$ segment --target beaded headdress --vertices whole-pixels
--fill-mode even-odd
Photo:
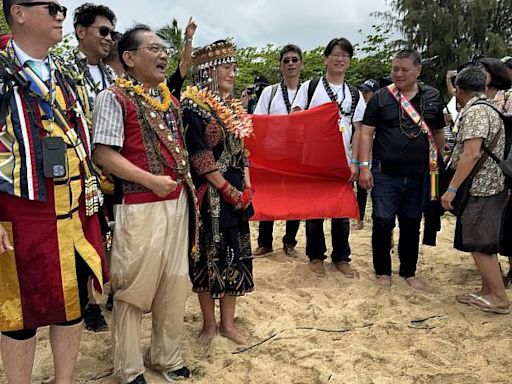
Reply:
[[[218,91],[216,68],[217,66],[228,63],[237,63],[237,57],[236,46],[232,43],[225,40],[221,40],[205,46],[196,50],[192,54],[192,75],[195,86],[196,85],[200,88],[208,87],[214,92]]]

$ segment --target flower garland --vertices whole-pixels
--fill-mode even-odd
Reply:
[[[228,131],[232,133],[237,138],[242,139],[249,136],[253,133],[253,126],[251,117],[243,107],[239,100],[231,98],[224,100],[207,88],[200,89],[195,86],[191,87],[187,87],[184,97],[189,97],[192,99],[198,100],[204,103],[216,114]]]
[[[164,101],[160,101],[149,95],[140,84],[136,84],[131,80],[130,80],[125,77],[118,77],[115,82],[118,85],[123,88],[131,89],[136,94],[144,99],[146,103],[155,109],[161,112],[165,112],[168,111],[172,103],[171,98],[171,94],[169,89],[165,83],[160,83],[158,86],[161,92]]]

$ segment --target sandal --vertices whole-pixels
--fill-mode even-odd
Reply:
[[[477,299],[479,298],[478,294],[474,293],[463,293],[465,294],[460,294],[455,296],[456,300],[460,303],[470,305],[472,299]]]
[[[507,307],[501,307],[493,305],[490,301],[481,296],[477,296],[476,298],[470,300],[469,304],[478,309],[484,312],[490,313],[503,314],[508,314],[511,312],[511,308],[509,304]]]

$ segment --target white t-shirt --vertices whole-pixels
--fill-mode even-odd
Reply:
[[[270,99],[272,92],[272,85],[265,88],[260,96],[258,103],[254,111],[254,114],[284,115],[287,115],[288,113],[284,99],[280,83],[278,83],[276,92],[271,101]],[[292,105],[299,90],[292,90],[287,88],[288,95],[288,99]],[[271,107],[269,109],[269,102]]]
[[[354,112],[353,117],[344,115],[340,111],[340,116],[346,129],[343,133],[343,138],[346,156],[348,163],[352,158],[351,140],[352,138],[352,122],[362,122],[366,108],[366,104],[361,93],[359,91],[359,100]],[[335,93],[337,90],[337,102],[341,104],[342,109],[347,112],[351,111],[352,103],[352,99],[349,86],[344,82],[343,88],[341,85],[329,84]],[[331,102],[331,101],[321,79],[320,80],[312,96],[309,108],[312,108],[327,103]],[[308,90],[311,79],[302,84],[292,105],[292,108],[298,107],[304,110],[307,108],[308,100]]]

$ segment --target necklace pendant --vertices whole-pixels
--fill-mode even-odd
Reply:
[[[342,118],[339,118],[338,123],[338,128],[340,133],[344,133],[346,130],[347,129],[344,122]]]
[[[48,128],[49,133],[53,133],[54,129],[54,122],[55,121],[51,120],[50,121]]]

